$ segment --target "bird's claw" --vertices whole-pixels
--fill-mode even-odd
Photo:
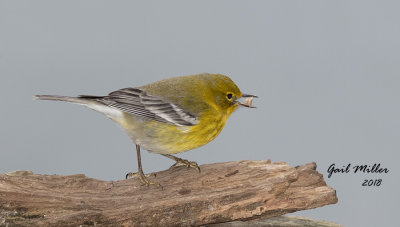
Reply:
[[[149,176],[149,173],[147,176],[142,172],[136,172],[134,173],[130,172],[126,174],[126,179],[129,179],[135,177],[139,178],[142,183],[143,184],[147,186],[151,185],[155,185],[163,190],[163,189],[162,185],[157,182],[150,181],[147,177]]]
[[[189,167],[196,169],[200,174],[200,168],[197,163],[197,162],[185,160],[186,159],[177,159],[175,164],[174,164],[169,168],[177,167],[175,166],[180,166],[182,165],[188,167],[186,168],[191,168]]]

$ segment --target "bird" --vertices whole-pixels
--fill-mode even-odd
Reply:
[[[201,73],[201,74],[174,77],[161,80],[142,86],[125,88],[114,91],[105,96],[79,95],[75,97],[54,95],[35,95],[35,99],[46,100],[63,101],[83,105],[103,114],[114,121],[125,131],[136,146],[138,172],[130,172],[126,174],[125,179],[138,177],[143,184],[148,186],[152,184],[162,187],[159,183],[149,180],[143,171],[141,160],[141,148],[154,153],[162,155],[175,161],[171,167],[182,165],[193,168],[200,172],[200,168],[196,162],[179,158],[173,155],[197,148],[208,143],[218,136],[224,127],[229,116],[240,106],[251,108],[255,108],[252,104],[252,99],[259,96],[242,93],[236,84],[227,76],[220,74]],[[239,102],[241,98],[245,98],[244,102]]]

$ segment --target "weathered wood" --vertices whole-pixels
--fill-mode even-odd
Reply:
[[[344,226],[331,222],[324,221],[318,220],[314,220],[309,218],[303,217],[291,216],[287,216],[283,216],[268,218],[260,219],[248,221],[236,221],[225,223],[206,225],[204,227],[342,227]]]
[[[164,191],[155,186],[146,187],[137,179],[114,181],[105,181],[89,178],[82,174],[69,176],[49,175],[40,175],[25,171],[21,171],[0,175],[0,224],[63,226],[95,225],[140,226],[201,225],[239,220],[247,220],[278,216],[287,213],[333,204],[337,202],[335,190],[327,186],[321,174],[316,171],[316,164],[312,163],[297,167],[292,167],[284,163],[270,163],[270,161],[239,161],[202,165],[200,173],[182,166],[151,174],[150,179],[158,182],[164,186]]]

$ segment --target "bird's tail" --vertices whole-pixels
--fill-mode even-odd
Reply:
[[[110,107],[101,102],[102,97],[104,96],[97,96],[81,95],[77,97],[62,96],[54,95],[35,95],[34,98],[41,100],[46,100],[63,101],[82,105],[86,106],[96,111],[100,112],[104,114],[108,117],[114,120],[116,120],[120,119],[122,115],[122,111],[119,110],[115,108]]]
[[[89,98],[81,97],[71,97],[67,96],[49,95],[35,95],[34,98],[41,100],[45,100],[62,101],[74,103],[85,105],[87,105],[93,102],[93,100]]]

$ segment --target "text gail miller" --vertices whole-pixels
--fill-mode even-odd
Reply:
[[[387,173],[390,171],[386,168],[381,168],[381,164],[380,163],[371,165],[356,165],[352,167],[352,165],[350,162],[346,167],[345,165],[341,168],[337,168],[335,164],[333,162],[328,169],[328,178],[330,178],[331,177],[333,173],[349,173],[352,169],[354,173],[360,172],[365,173]]]
[[[354,165],[354,166],[350,163],[341,167],[337,167],[335,163],[334,163],[329,166],[329,167],[327,171],[328,173],[328,178],[330,178],[333,174],[340,173],[349,173],[351,172],[355,174],[358,173],[375,174],[373,173],[380,174],[385,174],[389,172],[390,171],[386,168],[382,168],[380,163],[371,165]],[[382,183],[382,179],[365,179],[363,183],[362,182],[362,186],[380,186]]]

